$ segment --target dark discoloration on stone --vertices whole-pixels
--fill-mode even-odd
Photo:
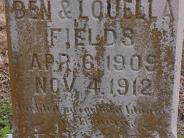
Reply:
[[[92,70],[87,70],[89,71],[84,70],[83,72],[85,76],[86,76],[91,80],[95,80],[100,81],[104,74],[102,70],[100,69],[94,69]]]
[[[153,96],[161,96],[154,100],[150,100],[145,97],[146,98],[138,98],[137,106],[143,108],[147,108],[149,104],[153,111],[164,111],[158,114],[157,113],[150,115],[143,115],[139,117],[137,117],[136,122],[138,124],[137,128],[140,135],[140,138],[145,137],[153,137],[154,133],[156,134],[154,135],[160,135],[160,137],[168,137],[171,135],[166,132],[168,132],[171,124],[168,123],[171,117],[170,113],[169,112],[171,111],[165,111],[169,107],[171,106],[171,101],[172,97],[168,96],[166,96],[173,92],[172,91],[171,87],[167,87],[170,86],[173,79],[171,79],[173,75],[174,65],[174,54],[173,47],[171,46],[165,45],[161,43],[163,39],[164,34],[159,30],[157,28],[151,29],[150,23],[144,20],[138,21],[134,19],[126,20],[127,19],[122,19],[122,27],[132,28],[134,31],[135,35],[134,40],[136,53],[140,54],[144,57],[147,53],[151,53],[155,55],[157,58],[156,70],[156,74],[152,74],[152,82],[155,83]],[[145,76],[146,72],[145,71],[141,71],[140,73],[139,71],[139,76]],[[166,67],[168,71],[164,71],[164,67]],[[162,52],[166,54],[163,56]],[[170,40],[165,40],[165,42],[169,41]]]
[[[96,54],[95,58],[96,60],[98,65],[100,65],[102,58],[103,60],[105,49],[105,43],[103,37],[97,36],[97,38],[96,39],[99,44],[96,46]]]
[[[12,96],[15,120],[14,122],[15,134],[20,137],[26,137],[38,133],[43,133],[46,137],[52,134],[59,134],[52,137],[99,137],[116,138],[120,137],[129,138],[135,136],[139,138],[150,137],[169,137],[171,133],[171,112],[174,78],[174,69],[175,59],[174,50],[176,46],[174,24],[170,23],[168,28],[164,28],[164,21],[162,21],[161,14],[155,19],[150,19],[153,14],[159,14],[149,11],[150,15],[142,14],[146,6],[150,10],[150,1],[141,3],[139,0],[134,3],[126,1],[127,7],[114,7],[118,0],[111,1],[80,1],[73,1],[73,3],[66,1],[61,1],[60,5],[63,11],[59,11],[54,7],[51,14],[53,20],[29,19],[29,14],[23,18],[14,20],[14,15],[11,15],[11,23],[15,25],[16,29],[12,28],[12,34],[16,36],[18,41],[12,40],[19,46],[9,44],[9,52],[13,51],[10,55],[12,86],[13,91]],[[47,78],[45,91],[41,91],[35,88],[35,82],[36,77]],[[108,17],[114,15],[116,10],[132,10],[131,18],[126,18],[123,12],[116,17]],[[51,54],[53,61],[49,60],[49,68],[46,64],[45,54]],[[36,105],[42,107],[38,113],[34,110]],[[53,93],[50,87],[57,87],[58,91]],[[90,10],[85,13],[85,6],[89,6],[93,13]],[[50,79],[54,79],[56,83],[49,85]],[[36,61],[32,60],[33,54],[36,54]],[[83,60],[85,55],[88,55],[90,59]],[[52,28],[62,31],[56,31],[52,34]],[[53,6],[57,6],[58,3],[52,2]],[[55,44],[51,47],[47,43]],[[20,106],[27,107],[19,109]],[[66,15],[71,13],[71,17]],[[51,108],[56,106],[56,110]],[[132,11],[135,7],[136,12]],[[102,11],[106,8],[107,11]],[[56,13],[59,12],[59,17]],[[79,6],[77,10],[76,5]],[[166,16],[163,20],[167,19]]]
[[[98,105],[100,106],[99,110],[103,111],[104,109],[108,109],[110,107],[112,108],[108,111],[110,112],[98,112],[98,111],[93,114],[91,118],[91,121],[93,125],[94,129],[98,129],[105,137],[109,138],[114,137],[112,138],[123,137],[128,137],[128,130],[129,126],[128,122],[127,122],[125,117],[122,113],[118,112],[116,112],[117,106],[111,103],[112,104],[106,103]]]
[[[22,33],[18,35],[22,38],[19,41],[21,51],[16,55],[17,63],[15,68],[17,69],[17,77],[16,77],[19,81],[20,84],[16,84],[17,88],[16,90],[17,98],[15,99],[16,103],[21,105],[22,104],[26,103],[31,105],[35,102],[38,104],[47,104],[51,105],[51,103],[57,103],[56,99],[58,98],[51,95],[47,95],[46,97],[36,98],[38,96],[34,96],[34,94],[36,90],[33,89],[35,84],[29,81],[30,80],[34,80],[36,76],[42,77],[46,77],[46,76],[50,78],[52,77],[50,73],[44,72],[39,72],[39,70],[36,74],[35,72],[31,73],[27,71],[30,67],[30,65],[28,61],[32,61],[31,60],[30,58],[32,53],[43,53],[49,53],[49,48],[46,43],[47,33],[47,26],[46,22],[36,22],[36,23],[28,21],[25,21],[24,24],[20,23],[19,26],[19,30],[22,30]],[[17,128],[16,133],[19,134],[20,132],[20,137],[24,137],[35,133],[35,130],[42,134],[46,134],[55,133],[57,132],[57,128],[61,135],[66,129],[66,121],[63,125],[61,118],[59,113],[53,115],[45,114],[32,114],[28,115],[23,113],[18,113],[17,116],[18,117]],[[41,42],[39,38],[40,37],[38,37],[40,35],[44,38]],[[44,59],[38,58],[41,59],[40,63],[42,64],[46,61],[42,60]],[[34,91],[27,93],[30,88]],[[32,45],[33,41],[36,41],[36,45]],[[25,26],[25,28],[22,27]],[[20,73],[18,72],[21,71]]]
[[[148,107],[148,104],[145,104],[149,102],[149,106],[153,109],[150,110],[155,111],[151,114],[146,114],[139,117],[137,117],[136,123],[138,126],[137,125],[138,133],[140,138],[145,137],[153,137],[156,135],[160,136],[161,138],[164,137],[170,137],[170,133],[167,132],[169,132],[170,124],[168,123],[170,118],[169,115],[169,111],[166,111],[165,106],[169,104],[168,101],[168,97],[166,98],[159,98],[156,100],[160,102],[151,102],[147,100],[143,99],[139,99],[138,104],[139,107],[140,105],[143,109],[144,108]]]
[[[42,97],[37,97],[35,94],[36,90],[35,89],[35,84],[29,80],[35,80],[35,77],[45,77],[52,78],[52,73],[45,71],[40,71],[34,72],[30,71],[30,67],[33,53],[37,53],[39,58],[39,62],[42,67],[46,60],[40,55],[44,54],[49,53],[49,47],[46,42],[47,42],[47,21],[31,21],[26,19],[23,21],[17,21],[17,27],[19,31],[18,38],[19,52],[12,54],[13,58],[10,59],[13,64],[14,73],[12,77],[19,81],[12,82],[13,93],[12,100],[13,105],[15,110],[20,105],[33,105],[36,103],[41,105],[44,104],[46,105],[57,104],[57,96],[49,95]],[[37,132],[48,135],[52,133],[58,133],[62,134],[66,131],[67,125],[67,121],[61,117],[59,112],[52,115],[44,113],[46,111],[43,111],[43,114],[35,113],[25,113],[25,111],[21,112],[14,110],[14,123],[15,133],[16,133],[15,137],[27,137],[31,136]]]

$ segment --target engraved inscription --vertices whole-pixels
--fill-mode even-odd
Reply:
[[[176,66],[177,36],[179,0],[111,0],[7,0],[7,13],[9,28],[9,37],[11,41],[10,50],[10,60],[13,65],[10,68],[12,83],[12,102],[14,110],[14,121],[13,136],[16,138],[27,138],[31,137],[40,138],[57,138],[64,137],[68,138],[72,137],[77,138],[89,137],[93,138],[132,138],[136,137],[145,138],[150,137],[167,138],[174,137],[174,131],[170,129],[175,127],[171,121],[174,114],[171,114],[172,104],[175,86]]]

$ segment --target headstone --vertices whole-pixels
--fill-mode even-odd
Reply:
[[[179,10],[182,7],[178,0],[8,0],[6,3],[9,33],[9,48],[10,70],[13,112],[14,117],[13,126],[13,137],[18,138],[60,138],[64,137],[69,138],[87,138],[85,137],[97,138],[175,138],[176,134],[177,112],[180,72],[182,40],[182,31]]]

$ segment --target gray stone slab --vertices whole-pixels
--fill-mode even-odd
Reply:
[[[183,33],[182,16],[179,12],[182,3],[178,0],[79,0],[6,0],[9,35],[9,51],[12,99],[14,119],[13,126],[13,137],[24,138],[39,138],[44,137],[59,138],[64,137],[68,138],[72,137],[110,138],[176,138],[177,111],[180,73],[182,40]]]

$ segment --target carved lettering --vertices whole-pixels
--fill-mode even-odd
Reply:
[[[61,3],[62,10],[59,12],[59,16],[62,18],[68,18],[68,19],[72,18],[71,15],[71,11],[70,4],[71,6],[70,1],[71,0],[62,0]]]
[[[14,0],[16,1],[13,1],[13,11],[15,12],[15,16],[17,19],[21,19],[25,17],[26,16],[32,19],[36,19],[49,20],[51,21],[51,5],[50,0],[47,0],[47,4],[45,4],[44,0],[39,0],[40,5],[38,5],[38,0],[29,0],[28,2],[28,6],[24,4],[27,4],[23,2],[18,0]],[[28,9],[25,8],[28,7]]]
[[[37,19],[39,18],[39,7],[35,4],[37,3],[36,0],[30,0],[29,4],[29,8],[30,12],[32,18]]]
[[[116,55],[114,58],[114,62],[115,62],[114,68],[117,70],[121,70],[125,69],[125,60],[124,56],[120,55]]]
[[[54,56],[51,54],[47,54],[45,55],[46,59],[46,69],[48,70],[49,69],[49,65],[54,63]]]
[[[61,32],[61,28],[52,28],[50,29],[51,33],[51,38],[50,43],[51,41],[51,46],[54,46],[54,39],[57,39],[57,35],[55,35],[56,32],[58,32],[56,33]]]
[[[93,57],[89,54],[85,54],[83,57],[83,68],[89,70],[90,70],[94,68]]]
[[[83,14],[83,0],[79,0],[79,18],[82,19],[88,19],[88,17],[84,15]]]
[[[133,55],[131,59],[131,64],[130,62],[131,68],[131,69],[135,71],[139,71],[142,66],[142,58],[138,55]]]
[[[20,19],[24,17],[25,15],[25,6],[23,2],[21,1],[14,1],[13,6],[13,10],[15,10],[15,15],[17,19]]]
[[[31,60],[31,64],[30,69],[37,69],[41,70],[42,68],[41,69],[41,64],[39,60],[38,55],[35,53],[34,53]]]
[[[93,17],[99,20],[101,20],[103,17],[103,4],[101,0],[94,0],[92,4],[92,13]]]
[[[112,29],[108,28],[107,28],[105,29],[104,30],[104,35],[105,41],[107,46],[112,45],[114,44],[117,38],[116,32]],[[111,36],[107,34],[111,34],[112,37],[109,37]],[[109,40],[110,40],[112,41],[108,41]],[[114,40],[112,40],[112,39],[113,39]]]
[[[44,77],[36,77],[36,81],[35,79],[36,85],[36,93],[39,94],[45,94],[46,92],[46,78]]]
[[[74,84],[76,79],[77,78],[73,77],[70,87],[67,80],[64,76],[64,83],[66,91],[71,92],[74,86]]]
[[[86,44],[84,42],[85,38],[83,33],[87,32],[86,31],[85,29],[77,28],[75,30],[75,44],[76,48],[78,46],[83,46]]]
[[[128,93],[129,85],[128,81],[125,79],[121,79],[119,80],[118,81],[118,85],[119,89],[117,89],[117,90],[120,96],[121,95],[126,95]]]
[[[119,15],[120,9],[119,5],[120,7],[120,0],[116,0],[116,5],[115,3],[116,6],[115,11],[116,13],[113,17],[112,14],[112,5],[111,7],[112,3],[111,4],[112,0],[107,0],[107,6],[108,16],[112,19],[116,19]]]

